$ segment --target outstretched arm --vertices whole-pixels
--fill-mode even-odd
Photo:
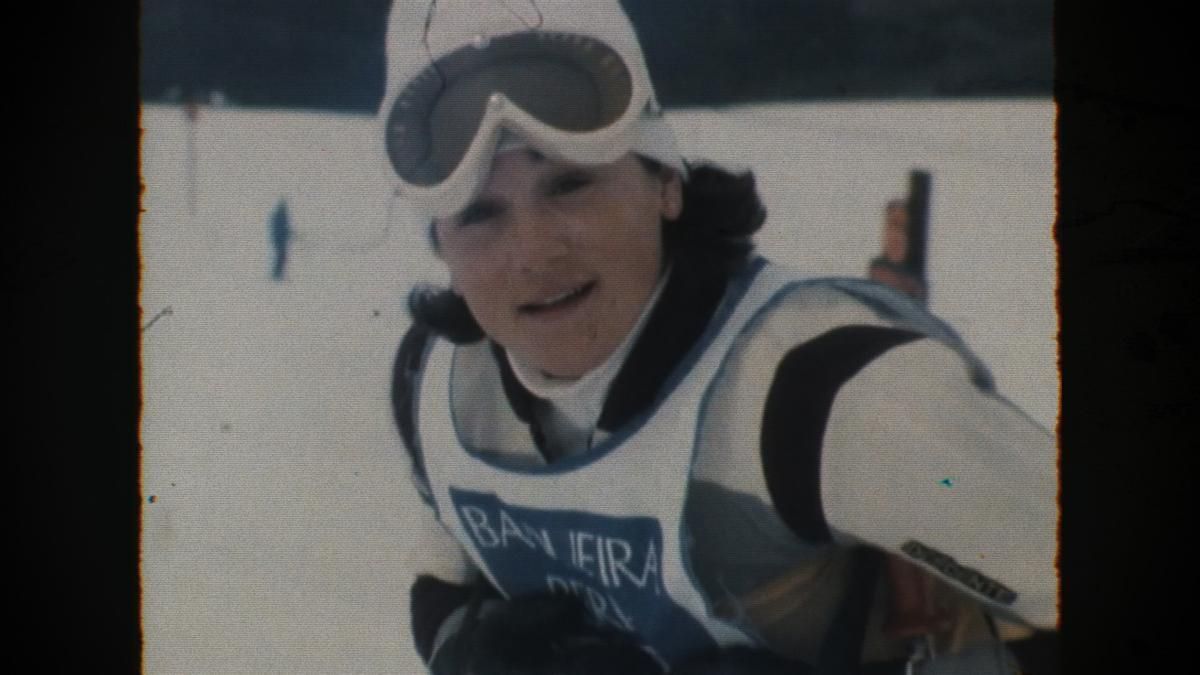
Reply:
[[[799,538],[812,543],[832,540],[874,548],[889,553],[888,570],[910,568],[917,583],[934,578],[972,598],[991,613],[1033,630],[1052,631],[1057,622],[1055,557],[1057,522],[1055,448],[1053,436],[1002,398],[974,382],[970,366],[955,349],[919,334],[887,326],[848,325],[828,331],[792,349],[778,366],[764,412],[762,437],[763,469],[772,503],[783,521]],[[896,627],[920,634],[935,631],[934,615],[918,612],[916,624]]]
[[[1057,522],[1056,448],[1052,435],[1003,398],[973,385],[958,355],[932,340],[920,340],[894,348],[870,363],[842,386],[829,412],[821,456],[821,492],[824,515],[834,536],[871,544],[912,562],[974,598],[995,613],[1041,629],[1053,629],[1057,621],[1057,577],[1055,565]]]

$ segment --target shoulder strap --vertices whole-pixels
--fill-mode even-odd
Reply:
[[[883,553],[865,546],[858,546],[851,553],[849,581],[845,595],[828,629],[820,649],[814,675],[841,675],[859,672],[862,657],[862,653],[870,612],[882,570]]]

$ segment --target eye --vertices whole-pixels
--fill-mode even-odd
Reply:
[[[590,185],[594,182],[594,178],[586,172],[582,171],[572,171],[558,176],[551,182],[550,191],[552,195],[562,195],[574,193]]]
[[[471,203],[458,214],[455,220],[458,226],[467,226],[485,222],[499,215],[504,211],[501,205],[494,201],[488,200],[478,200]]]

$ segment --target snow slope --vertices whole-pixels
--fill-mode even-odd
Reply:
[[[406,527],[407,514],[418,507],[389,415],[388,381],[394,348],[408,323],[402,306],[411,282],[443,278],[419,225],[390,195],[371,118],[278,111],[204,109],[192,128],[179,108],[148,106],[143,111],[143,325],[158,317],[143,333],[143,556],[146,673],[420,673],[406,625],[408,583],[421,543]],[[1054,223],[1054,106],[1048,99],[986,102],[783,104],[671,113],[689,155],[754,169],[771,214],[759,245],[768,256],[815,273],[861,275],[879,247],[883,207],[888,198],[904,195],[909,168],[928,168],[934,175],[929,261],[933,310],[955,325],[994,368],[1001,390],[1040,423],[1053,428],[1057,407]],[[269,280],[268,218],[278,200],[286,198],[297,235],[284,283]],[[190,182],[197,196],[194,213],[188,208]]]

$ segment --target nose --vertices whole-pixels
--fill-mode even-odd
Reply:
[[[523,273],[536,274],[554,270],[562,264],[569,254],[571,246],[569,226],[562,214],[544,206],[531,206],[515,212],[515,247],[514,255],[517,268]]]

